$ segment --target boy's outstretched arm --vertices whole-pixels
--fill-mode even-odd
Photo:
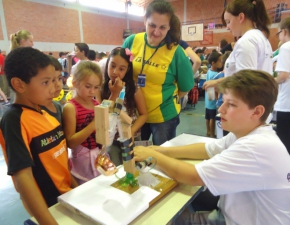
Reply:
[[[52,225],[57,224],[57,223],[50,213],[45,202],[41,193],[34,180],[32,172],[31,167],[27,167],[29,168],[26,168],[16,172],[13,176],[15,180],[15,182],[16,188],[25,204],[33,215],[40,225]]]
[[[138,146],[134,148],[134,157],[135,161],[142,161],[150,157],[152,157],[156,159],[156,163],[168,176],[181,183],[187,184],[195,186],[203,186],[204,184],[197,172],[194,165],[172,158],[169,157],[159,152],[152,149],[141,146]]]
[[[149,148],[153,149],[161,153],[173,158],[188,159],[209,159],[209,157],[206,151],[205,147],[205,143],[197,143],[193,144],[182,146],[167,147],[155,146],[149,146]]]

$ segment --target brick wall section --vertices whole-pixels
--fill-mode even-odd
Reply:
[[[143,31],[145,28],[144,21],[140,22],[141,21],[136,21],[130,20],[129,25],[130,23],[130,29],[134,29],[132,30],[135,31],[143,32]]]
[[[211,21],[207,19],[214,18],[216,18],[216,20],[211,22],[221,23],[220,17],[224,8],[224,0],[205,0],[201,1],[191,0],[187,0],[187,21],[194,21],[196,20],[205,19],[207,23]],[[290,8],[290,0],[264,0],[264,4],[265,4],[267,10],[271,10],[275,9],[278,3],[285,3],[289,6],[287,7]],[[183,5],[183,0],[178,0],[176,3],[171,5]],[[273,19],[273,12],[268,15]],[[180,18],[182,22],[183,20],[183,14],[179,17]],[[232,1],[230,0],[226,1],[229,3]]]
[[[187,3],[187,21],[194,21],[199,20],[206,19],[206,25],[209,23],[207,22],[212,22],[221,23],[220,19],[224,6],[224,0],[213,0],[215,1],[209,0],[198,1],[194,0],[188,0]],[[211,19],[212,18],[217,18],[217,20],[213,20],[213,21],[207,19]]]
[[[110,45],[118,45],[122,44],[123,29],[126,28],[126,20],[124,19],[117,18],[106,16],[94,14],[86,12],[82,12],[83,31],[84,37],[84,42],[91,44],[95,43],[99,44]]]
[[[290,10],[288,11],[289,10],[286,11],[281,13],[281,20],[286,19],[284,18],[290,17]],[[289,8],[290,8],[290,7],[289,6]]]
[[[174,9],[175,13],[180,20],[181,22],[185,22],[184,19],[184,1],[182,0],[177,0],[179,1],[175,1],[171,2],[171,4]],[[186,0],[188,1],[190,0]]]
[[[57,7],[36,3],[28,2],[20,0],[3,0],[3,4],[8,35],[17,32],[18,30],[25,29],[29,31],[33,34],[34,40],[38,42],[75,42],[80,41],[79,23],[78,16],[78,12],[75,10]]]

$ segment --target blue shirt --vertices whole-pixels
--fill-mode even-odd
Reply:
[[[216,109],[216,100],[209,101],[211,100],[208,99],[208,95],[206,91],[205,93],[205,107],[208,109]],[[218,73],[217,71],[213,71],[210,69],[209,69],[206,76],[206,81],[210,80],[214,80],[213,79]]]

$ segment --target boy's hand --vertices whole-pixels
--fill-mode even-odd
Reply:
[[[152,149],[166,155],[166,147],[164,147],[152,145],[153,146],[148,146],[148,148]]]
[[[218,83],[216,80],[208,80],[210,81],[206,81],[203,85],[203,89],[206,90],[208,89],[206,88],[212,87],[216,87]]]
[[[118,97],[119,95],[119,94],[125,85],[125,81],[124,83],[118,76],[115,80],[114,84],[112,84],[112,80],[109,81],[108,85],[110,90],[112,94]]]
[[[154,156],[156,152],[156,151],[151,148],[146,147],[142,146],[138,146],[134,148],[134,157],[135,161],[142,161],[150,157],[154,157]]]

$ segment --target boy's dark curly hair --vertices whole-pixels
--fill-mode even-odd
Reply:
[[[125,49],[119,47],[112,50],[107,60],[104,73],[104,78],[105,80],[103,84],[102,91],[102,99],[107,99],[110,97],[111,93],[109,89],[108,84],[110,80],[108,73],[108,67],[111,57],[113,57],[117,55],[119,55],[123,58],[128,62],[128,70],[125,75],[122,81],[126,83],[126,87],[124,104],[126,108],[127,112],[129,116],[133,116],[135,113],[136,109],[136,105],[134,96],[136,91],[136,87],[135,83],[133,79],[133,66],[131,61],[130,63],[130,56],[126,54]]]
[[[31,78],[36,76],[41,68],[42,69],[43,69],[50,65],[54,66],[53,65],[53,64],[49,57],[43,53],[36,49],[29,47],[20,47],[11,51],[7,56],[5,60],[4,72],[5,72],[10,87],[14,90],[14,89],[11,84],[11,79],[15,77],[16,77],[28,84],[29,83]]]

